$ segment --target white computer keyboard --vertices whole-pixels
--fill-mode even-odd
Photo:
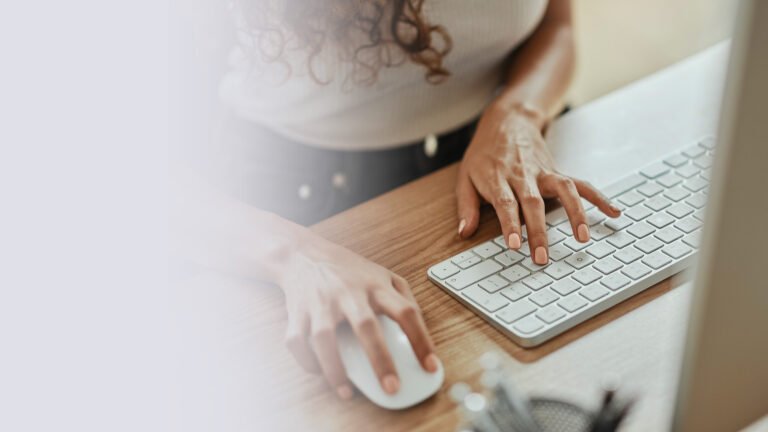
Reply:
[[[680,152],[676,152],[602,189],[605,194],[623,207],[623,216],[612,220],[593,207],[585,206],[592,239],[586,243],[576,242],[563,207],[546,214],[550,262],[543,267],[532,262],[527,240],[518,251],[508,250],[502,236],[465,251],[429,268],[428,278],[520,345],[528,347],[538,345],[676,273],[691,265],[698,249],[714,148],[714,139],[708,137]]]

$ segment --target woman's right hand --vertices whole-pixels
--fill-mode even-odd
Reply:
[[[419,308],[405,279],[351,251],[306,231],[297,246],[288,255],[287,262],[277,282],[285,293],[289,320],[286,338],[287,346],[299,363],[307,370],[314,373],[322,373],[340,398],[349,399],[353,394],[337,349],[336,328],[341,322],[348,322],[366,353],[383,388],[389,395],[398,391],[400,382],[376,315],[383,313],[398,323],[409,339],[417,357],[426,371],[435,372],[438,367],[438,360]]]

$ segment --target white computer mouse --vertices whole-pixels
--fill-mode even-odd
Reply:
[[[387,409],[395,410],[407,408],[424,401],[439,390],[444,380],[444,370],[442,364],[438,362],[438,370],[432,374],[423,369],[412,348],[409,340],[398,324],[385,316],[378,316],[387,346],[394,362],[400,382],[400,387],[397,393],[390,395],[383,390],[367,356],[351,328],[345,324],[340,326],[337,333],[339,352],[348,377],[353,384],[371,401],[377,405]]]

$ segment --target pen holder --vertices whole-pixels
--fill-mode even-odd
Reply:
[[[592,413],[576,405],[563,401],[546,398],[534,398],[530,400],[533,416],[541,428],[543,432],[586,432],[590,430],[594,417]]]

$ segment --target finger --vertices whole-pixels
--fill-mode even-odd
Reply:
[[[571,226],[573,235],[578,241],[585,242],[589,241],[590,235],[585,213],[581,202],[581,198],[574,183],[570,178],[562,176],[556,176],[551,180],[554,184],[554,188],[568,216]]]
[[[521,226],[519,218],[519,211],[518,202],[512,189],[506,179],[502,177],[479,180],[478,182],[482,196],[493,206],[500,223],[501,229],[507,245],[510,249],[519,249],[522,243]]]
[[[286,346],[300,365],[307,371],[311,373],[320,373],[321,371],[316,356],[309,343],[308,338],[310,331],[309,318],[308,314],[298,311],[290,315],[285,338]]]
[[[434,345],[428,332],[421,313],[417,305],[404,297],[393,291],[387,291],[381,290],[374,292],[373,298],[377,306],[388,316],[398,323],[410,341],[416,355],[419,359],[423,368],[430,372],[436,372],[438,365],[437,357],[434,353]],[[393,285],[396,283],[393,278]]]
[[[400,383],[379,322],[367,302],[359,300],[343,302],[341,306],[342,311],[346,316],[361,346],[366,353],[371,365],[379,380],[384,391],[390,394],[396,393],[399,389]]]
[[[458,233],[460,238],[466,238],[474,234],[479,224],[479,214],[480,200],[476,190],[469,177],[460,171],[456,186],[457,206],[459,223],[458,228]]]
[[[593,204],[605,214],[615,219],[621,215],[621,210],[614,204],[602,193],[588,182],[581,180],[575,179],[573,180],[579,194],[588,201]]]
[[[349,399],[352,395],[351,387],[347,379],[345,370],[338,351],[336,333],[336,325],[329,312],[318,310],[312,315],[311,330],[311,337],[312,345],[321,369],[328,383],[335,389],[338,396],[343,399]]]
[[[532,261],[540,265],[545,265],[548,261],[548,245],[546,233],[545,214],[545,206],[538,187],[534,181],[529,180],[515,186],[515,191],[520,201],[527,228],[527,232]]]

